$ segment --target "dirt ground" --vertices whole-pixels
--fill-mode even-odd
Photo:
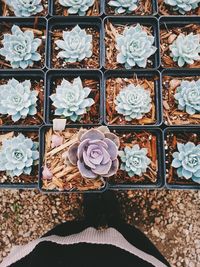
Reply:
[[[168,260],[172,267],[200,267],[200,191],[178,191],[156,190],[155,191],[139,190],[135,191],[127,191],[116,193],[119,201],[122,214],[124,219],[130,224],[135,225],[145,233],[154,243]],[[62,194],[56,194],[45,195],[36,190],[2,190],[0,192],[0,262],[9,252],[12,246],[18,244],[24,244],[33,239],[37,238],[49,230],[54,226],[64,221],[78,219],[83,216],[82,203],[82,199],[81,195],[75,194],[68,195]]]

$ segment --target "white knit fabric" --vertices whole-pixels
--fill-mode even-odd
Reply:
[[[64,237],[54,235],[37,239],[28,243],[27,245],[14,247],[9,254],[0,265],[0,267],[6,267],[18,261],[30,253],[40,242],[47,241],[63,245],[71,245],[81,243],[98,244],[102,244],[111,245],[122,249],[126,251],[151,264],[156,267],[168,267],[153,256],[142,251],[137,248],[128,242],[118,231],[113,228],[109,228],[105,230],[97,230],[91,227],[86,229],[80,233]]]

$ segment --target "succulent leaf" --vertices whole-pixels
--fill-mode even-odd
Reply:
[[[154,41],[154,37],[152,35],[148,35],[146,31],[144,30],[140,24],[135,25],[137,26],[126,27],[122,35],[118,35],[116,38],[116,47],[119,52],[117,56],[117,62],[121,64],[125,64],[125,69],[130,69],[135,66],[145,68],[147,64],[147,59],[156,52],[157,48],[153,45]]]
[[[20,17],[29,17],[33,15],[35,15],[43,11],[43,6],[41,2],[43,1],[41,0],[6,0],[6,2],[12,9],[15,15],[15,16]]]
[[[141,119],[146,113],[150,112],[152,106],[151,104],[152,98],[151,100],[150,92],[146,90],[142,87],[139,85],[135,86],[131,84],[121,90],[117,96],[115,100],[116,107],[115,108],[118,113],[123,115],[124,116],[126,121],[130,121],[134,119]]]
[[[108,2],[108,6],[109,5],[113,7],[115,7],[115,12],[118,14],[126,13],[130,13],[137,9],[138,7],[138,0],[112,0]]]
[[[94,0],[59,0],[60,5],[61,5],[68,8],[68,13],[71,14],[78,14],[80,16],[84,16],[89,8],[94,5]]]
[[[181,14],[185,14],[187,12],[197,8],[200,2],[200,0],[164,0],[165,4],[166,4],[172,7],[174,11],[178,11]]]

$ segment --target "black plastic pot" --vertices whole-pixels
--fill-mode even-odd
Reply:
[[[159,68],[160,64],[160,57],[159,53],[160,49],[159,34],[159,28],[158,21],[156,18],[148,16],[140,17],[142,16],[124,16],[126,17],[118,16],[107,16],[109,17],[105,17],[103,21],[104,27],[104,41],[105,39],[106,32],[105,29],[105,25],[107,22],[108,21],[114,25],[116,24],[121,25],[133,25],[138,23],[145,26],[150,27],[151,27],[153,32],[152,34],[155,38],[155,42],[154,44],[157,48],[157,50],[153,56],[152,54],[153,61],[153,65],[152,67],[144,68],[140,68],[136,66],[131,70],[145,69],[144,70],[150,69],[150,70],[154,69],[154,70]],[[106,69],[106,57],[105,59],[106,53],[105,54],[106,49],[105,44],[104,42],[104,48],[103,52],[104,54],[103,59],[104,57],[103,65]],[[121,67],[120,69],[126,70],[125,67]]]
[[[85,28],[89,27],[92,28],[97,29],[100,34],[99,47],[99,67],[96,69],[100,69],[102,66],[102,61],[103,53],[102,55],[103,45],[102,43],[103,41],[102,20],[100,18],[96,17],[83,17],[85,18],[80,17],[76,17],[72,16],[73,17],[55,17],[48,20],[48,26],[47,30],[48,34],[47,41],[47,67],[51,69],[52,69],[52,65],[51,61],[52,55],[52,44],[51,46],[52,40],[52,31],[55,29],[59,29],[64,30],[67,26],[70,27],[74,27],[78,24],[81,28]],[[60,70],[63,67],[59,67]],[[77,68],[73,68],[74,71]],[[69,69],[71,68],[66,68]]]
[[[162,124],[162,111],[161,98],[162,100],[161,93],[161,78],[160,73],[159,71],[155,71],[147,70],[149,71],[143,70],[135,70],[137,71],[129,70],[122,70],[124,71],[118,70],[113,70],[111,71],[106,71],[104,74],[104,100],[105,98],[104,105],[104,118],[105,124],[109,125],[110,126],[116,126],[124,129],[132,127],[133,128],[143,128],[145,127],[155,125],[153,126],[158,126]],[[150,78],[154,78],[155,90],[155,97],[154,99],[156,111],[156,121],[154,124],[148,125],[142,125],[136,124],[132,125],[130,124],[125,125],[109,124],[109,122],[107,122],[106,115],[106,80],[110,78],[131,78],[135,75],[139,78],[143,78],[145,77]]]
[[[52,126],[51,124],[47,124],[49,125],[42,126],[40,129],[40,152],[39,171],[39,181],[38,185],[40,190],[45,193],[100,193],[104,192],[107,188],[107,183],[105,179],[105,185],[102,189],[98,190],[91,190],[85,191],[73,190],[69,191],[69,190],[60,191],[55,189],[53,190],[46,190],[42,188],[42,179],[43,163],[45,147],[45,135],[46,131],[53,127]],[[81,126],[79,125],[69,125],[71,126],[66,126],[66,130],[68,128],[77,128],[77,131]],[[92,126],[90,125],[85,125],[84,128],[89,128]],[[93,127],[98,126],[100,125],[93,125]]]
[[[4,32],[4,29],[5,25],[10,25],[10,29],[11,29],[13,25],[17,25],[20,27],[29,27],[31,28],[41,30],[39,29],[46,30],[47,19],[45,18],[36,18],[32,17],[28,18],[24,18],[6,17],[1,17],[0,20],[0,32]],[[25,70],[40,70],[45,68],[46,66],[46,42],[45,44],[45,50],[44,61],[44,65],[40,68],[30,67]],[[9,68],[9,70],[21,70],[21,68],[15,69]],[[37,28],[33,25],[36,23],[37,24]],[[47,37],[45,36],[44,36],[45,38]]]
[[[163,138],[163,134],[161,130],[159,128],[155,127],[145,127],[142,129],[135,129],[131,128],[127,129],[128,128],[124,129],[117,127],[109,127],[111,131],[115,130],[117,133],[121,133],[124,134],[134,132],[138,132],[138,133],[143,131],[152,133],[152,134],[156,135],[157,139],[157,157],[158,163],[157,182],[155,183],[148,183],[142,184],[144,183],[138,184],[111,184],[108,178],[108,188],[110,189],[119,190],[123,190],[142,189],[151,189],[162,188],[164,185],[164,153]]]
[[[158,12],[158,4],[156,0],[152,0],[151,3],[152,1],[152,10],[151,14],[145,15],[136,15],[139,16],[156,16]],[[103,0],[105,1],[101,1],[104,2],[104,14],[107,16],[111,16],[109,15],[115,16],[113,15],[118,16],[135,16],[134,13],[134,12],[130,14],[124,14],[116,15],[118,14],[113,14],[106,12],[107,8],[108,3],[107,5],[106,0]]]
[[[190,24],[200,24],[199,16],[161,16],[159,19],[159,26],[160,30],[163,28],[165,28],[168,32],[171,27],[183,27]],[[166,69],[181,70],[185,69],[190,70],[195,69],[193,70],[198,70],[198,68],[187,68],[183,66],[184,67],[176,67],[166,68],[166,67],[162,65],[162,60],[160,57],[161,67],[162,69]],[[161,55],[160,56],[161,58]]]
[[[194,133],[199,135],[199,141],[200,139],[200,133],[199,128],[193,127],[181,126],[177,126],[179,127],[167,127],[164,132],[165,144],[165,148],[167,145],[167,143],[166,138],[168,134],[173,133],[171,134],[182,133]],[[167,159],[166,151],[165,152],[165,158],[164,162],[165,162],[164,166],[165,170],[165,183],[167,188],[170,189],[196,189],[194,190],[200,189],[200,184],[193,182],[195,183],[188,184],[184,184],[184,180],[183,179],[183,184],[171,184],[167,182],[167,176],[166,178],[167,171],[166,173],[167,167],[166,165]],[[164,149],[166,150],[166,148]]]
[[[199,69],[195,69],[189,70],[191,69],[186,70],[178,69],[174,70],[167,69],[161,72],[161,79],[162,81],[164,76],[179,77],[184,77],[182,78],[186,77],[195,76],[199,77],[200,80],[200,71]],[[192,127],[196,128],[200,126],[200,124],[191,124]],[[170,125],[170,127],[178,127],[178,125]],[[164,118],[163,121],[163,122],[168,128],[169,124],[168,126],[164,121]],[[187,126],[189,126],[188,124]]]
[[[0,183],[0,188],[15,189],[28,189],[37,188],[37,183],[10,183],[6,182],[4,183]],[[11,128],[1,128],[0,131],[1,135],[3,133],[11,132],[13,131],[18,134],[20,133],[25,134],[29,132],[34,132],[38,133],[38,142],[40,142],[39,136],[39,132],[38,128],[34,127],[21,127],[15,128],[9,127]]]
[[[101,71],[95,70],[90,70],[89,72],[86,70],[75,70],[77,71],[69,70],[65,70],[57,71],[53,70],[47,72],[46,75],[46,116],[45,120],[48,124],[52,123],[52,102],[50,98],[50,96],[53,92],[52,87],[52,85],[55,80],[60,78],[71,79],[77,78],[79,76],[84,79],[92,79],[97,80],[99,81],[100,89],[100,99],[99,118],[99,122],[96,123],[100,125],[103,121],[103,75]],[[77,124],[72,122],[70,125]],[[84,124],[80,124],[81,127]]]
[[[0,80],[3,79],[10,79],[15,78],[16,80],[20,79],[21,80],[40,80],[40,79],[44,80],[45,73],[41,70],[0,70]],[[18,130],[20,126],[21,127],[29,127],[28,125],[20,125],[15,124],[17,125],[1,125],[0,128],[1,131],[1,128],[10,128]],[[45,100],[44,101],[43,114],[43,123],[42,121],[39,125],[35,124],[34,127],[41,127],[39,126],[43,125],[45,112]],[[45,99],[46,90],[45,91],[45,86],[44,84],[44,100]],[[29,126],[31,127],[33,126]]]
[[[57,14],[56,15],[55,8],[55,1],[53,0],[49,0],[49,14],[52,16],[61,16]],[[100,12],[99,16],[103,15],[104,9],[104,0],[103,0],[98,1],[100,2]],[[81,17],[77,15],[71,15],[69,17],[75,16],[77,17]],[[84,17],[93,17],[91,16],[81,16]]]

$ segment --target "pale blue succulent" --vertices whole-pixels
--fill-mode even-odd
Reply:
[[[185,13],[197,8],[200,2],[200,0],[164,0],[165,4],[172,6],[174,11],[177,11],[181,14],[185,14]]]
[[[55,111],[55,115],[62,116],[68,118],[72,121],[75,122],[79,120],[80,120],[81,116],[85,114],[90,107],[94,104],[94,100],[92,98],[88,98],[89,95],[91,91],[92,90],[88,87],[83,87],[80,77],[74,79],[72,83],[64,79],[62,81],[61,85],[57,86],[56,91],[56,93],[51,95],[50,97],[53,102],[53,106],[57,107],[56,108]]]
[[[195,182],[200,183],[200,145],[196,145],[191,142],[189,142],[185,144],[179,143],[177,145],[178,151],[173,153],[173,157],[172,166],[177,169],[177,173],[178,177],[183,177],[187,179],[191,179]]]
[[[59,0],[59,3],[63,6],[68,8],[68,13],[71,14],[78,14],[80,16],[84,16],[89,8],[94,5],[94,0]]]
[[[156,52],[157,48],[153,46],[154,40],[155,39],[152,35],[148,35],[146,31],[144,30],[140,24],[135,25],[137,26],[126,27],[122,35],[118,35],[116,38],[116,43],[117,43],[116,47],[119,52],[117,56],[117,62],[121,64],[125,64],[125,68],[127,69],[131,69],[132,67],[137,66],[144,68],[147,66],[147,59]]]
[[[109,5],[113,7],[115,7],[115,12],[118,14],[127,13],[131,13],[137,9],[138,7],[138,0],[112,0],[108,2],[108,6]]]
[[[189,114],[192,115],[200,112],[200,79],[196,81],[188,81],[184,80],[182,81],[180,86],[177,88],[176,93],[174,96],[178,103],[178,109],[181,110],[185,111]]]
[[[131,84],[121,90],[117,96],[114,102],[115,102],[116,106],[115,108],[118,113],[123,115],[124,116],[126,121],[130,121],[134,119],[141,119],[146,113],[150,112],[152,106],[151,104],[152,98],[151,100],[150,92],[144,89],[142,86],[138,85],[136,86],[132,84]]]
[[[6,61],[10,62],[12,68],[20,68],[25,69],[28,67],[32,67],[34,63],[34,61],[39,61],[41,60],[41,56],[37,51],[38,48],[41,44],[41,39],[37,38],[34,38],[34,34],[32,30],[27,30],[23,32],[17,25],[14,25],[11,30],[12,34],[4,34],[2,42],[3,46],[4,47],[0,49],[0,55],[5,57]]]
[[[41,0],[6,0],[6,2],[12,9],[15,15],[15,16],[20,17],[29,17],[33,15],[35,15],[43,11],[43,6],[41,2],[43,1]]]
[[[7,84],[1,85],[0,86],[0,114],[5,115],[10,115],[13,121],[15,122],[19,120],[20,119],[24,119],[29,115],[34,116],[37,112],[36,105],[38,92],[34,90],[31,90],[31,84],[30,80],[25,80],[24,82],[20,82],[13,78],[8,81]]]
[[[191,33],[189,35],[185,35],[181,33],[178,36],[174,41],[169,47],[171,51],[171,58],[172,56],[174,62],[178,62],[177,63],[179,67],[183,67],[186,63],[191,65],[192,64],[193,64],[195,60],[200,60],[200,54],[199,56],[200,50],[200,34],[193,35],[195,34]]]
[[[25,137],[23,134],[19,134],[17,137],[13,137],[10,139],[3,140],[2,145],[0,149],[0,171],[6,171],[6,174],[12,177],[15,176],[20,176],[21,174],[25,174],[30,175],[32,170],[32,166],[38,163],[37,161],[39,158],[38,146],[38,142],[34,142],[29,138]]]
[[[58,54],[58,58],[64,58],[66,62],[72,63],[76,62],[80,62],[86,58],[90,58],[92,55],[92,35],[86,33],[85,29],[81,29],[77,24],[71,31],[63,31],[63,40],[58,40],[55,42],[58,48],[62,49]]]
[[[151,162],[151,161],[147,156],[148,151],[147,150],[146,148],[139,148],[141,147],[137,144],[130,147],[125,147],[124,150],[118,152],[122,163],[121,164],[120,169],[127,172],[130,177],[132,177],[136,175],[140,176],[144,173],[145,173],[148,167],[148,166]]]

